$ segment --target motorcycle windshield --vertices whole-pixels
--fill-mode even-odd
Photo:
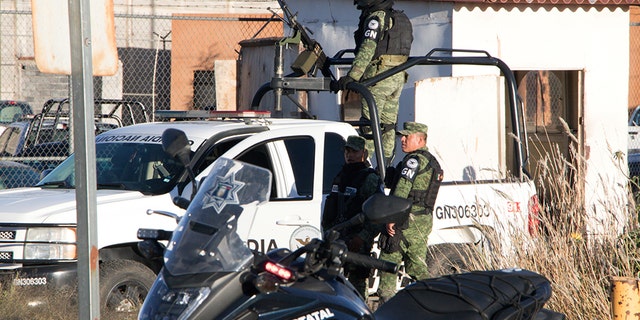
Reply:
[[[254,256],[251,251],[246,245],[246,241],[238,233],[238,221],[242,218],[252,219],[259,205],[269,199],[271,180],[271,172],[263,168],[247,164],[242,162],[223,158],[219,158],[213,163],[213,168],[202,184],[175,231],[164,255],[166,269],[172,274],[177,276],[190,274],[224,272],[236,272]]]

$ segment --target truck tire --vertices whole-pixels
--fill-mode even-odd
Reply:
[[[155,273],[150,269],[141,263],[130,260],[110,260],[102,263],[99,268],[100,277],[99,281],[101,302],[102,308],[105,313],[137,313],[140,308],[156,277]]]
[[[449,274],[459,273],[468,271],[472,269],[473,261],[473,257],[475,254],[474,248],[470,245],[466,244],[454,244],[448,243],[429,246],[427,253],[427,266],[431,277],[437,277]]]

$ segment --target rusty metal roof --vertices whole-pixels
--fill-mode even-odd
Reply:
[[[623,6],[640,5],[640,0],[434,0],[432,1],[460,3],[481,4],[517,4],[540,5],[565,5],[586,7],[593,6]]]

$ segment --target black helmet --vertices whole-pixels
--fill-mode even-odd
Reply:
[[[382,4],[386,2],[390,5],[394,4],[393,3],[393,0],[354,0],[354,5],[357,5],[358,10],[359,9],[366,9],[374,7]]]
[[[365,6],[370,6],[381,3],[385,0],[354,0],[354,5],[362,6],[367,7]]]

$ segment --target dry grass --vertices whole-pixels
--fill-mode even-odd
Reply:
[[[618,234],[613,227],[608,231],[593,237],[586,234],[587,225],[584,190],[575,186],[584,185],[584,159],[575,156],[576,152],[572,150],[574,161],[567,161],[558,150],[542,150],[546,156],[540,163],[539,171],[538,192],[543,199],[540,234],[533,240],[526,235],[512,235],[516,247],[509,255],[493,256],[491,261],[475,259],[473,269],[487,269],[506,268],[515,266],[537,272],[547,277],[552,283],[553,295],[546,307],[555,311],[564,313],[568,319],[611,319],[611,278],[615,276],[626,277],[638,277],[640,270],[640,254],[638,250],[638,229],[637,212],[632,195],[624,199],[618,199],[613,195],[608,195],[608,203],[602,203],[606,215],[614,218],[612,223],[624,226],[624,233]],[[618,159],[618,154],[612,153],[612,161],[621,168],[627,165]],[[624,221],[615,221],[615,217],[625,217],[624,212],[630,213]]]
[[[638,263],[640,256],[637,249],[636,231],[638,227],[635,206],[631,196],[626,196],[622,199],[606,190],[602,190],[606,197],[600,213],[612,218],[611,227],[596,236],[586,234],[588,224],[585,203],[586,196],[580,186],[585,184],[584,178],[585,174],[584,165],[586,161],[574,150],[570,150],[572,161],[565,159],[557,148],[550,150],[543,150],[546,156],[540,163],[540,177],[537,185],[545,186],[538,191],[544,198],[541,235],[531,249],[516,256],[516,262],[522,267],[537,271],[552,280],[553,296],[547,306],[552,309],[566,314],[569,319],[611,319],[611,303],[610,298],[611,278],[615,276],[634,277],[638,275]],[[612,152],[612,161],[621,171],[626,164],[620,159],[619,152]],[[623,226],[624,232],[620,235],[614,225]],[[605,186],[607,178],[602,177],[600,182]],[[622,222],[615,219],[622,217]]]
[[[21,288],[11,287],[10,289],[0,292],[0,312],[2,319],[13,320],[31,319],[36,320],[56,320],[77,319],[77,307],[75,307],[75,295],[67,291],[56,291],[55,294],[45,294],[47,290],[31,288]],[[32,301],[34,297],[38,297],[42,304],[29,306],[27,301]]]
[[[5,320],[76,320],[79,316],[79,310],[77,302],[77,295],[75,290],[70,289],[60,290],[36,288],[25,288],[11,287],[6,290],[0,291],[0,318]],[[137,313],[133,314],[127,313],[110,313],[102,311],[101,314],[101,319],[108,320],[133,320],[137,319]],[[28,305],[30,301],[37,301],[41,303]]]

